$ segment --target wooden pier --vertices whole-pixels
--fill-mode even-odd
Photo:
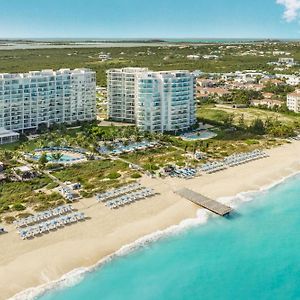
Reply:
[[[188,200],[212,212],[221,216],[225,216],[229,214],[233,209],[230,207],[222,204],[217,201],[213,200],[193,191],[189,189],[185,188],[184,188],[175,192],[175,193]]]

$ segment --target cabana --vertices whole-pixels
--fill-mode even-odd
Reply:
[[[19,140],[20,134],[16,132],[8,130],[7,130],[4,128],[0,128],[0,145],[5,144],[11,143],[15,142]]]

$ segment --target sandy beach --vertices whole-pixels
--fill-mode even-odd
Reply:
[[[194,218],[199,207],[180,197],[173,192],[180,188],[186,187],[203,194],[214,199],[232,196],[244,191],[258,190],[300,170],[300,142],[295,142],[266,151],[270,157],[245,164],[210,175],[206,175],[189,180],[169,178],[163,179],[152,179],[145,177],[140,180],[143,185],[154,188],[159,195],[116,210],[110,210],[102,204],[98,204],[94,198],[81,200],[73,205],[77,209],[84,212],[90,218],[84,222],[74,224],[34,239],[24,241],[20,239],[14,226],[6,226],[8,233],[0,236],[1,245],[0,260],[0,280],[1,284],[0,299],[6,299],[28,288],[37,286],[58,279],[64,274],[81,267],[88,267],[95,264],[102,258],[116,251],[122,246],[133,242],[141,237],[159,230],[163,230],[188,218]]]

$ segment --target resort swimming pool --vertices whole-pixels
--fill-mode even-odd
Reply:
[[[61,158],[58,160],[56,160],[53,158],[51,153],[47,153],[46,155],[48,162],[62,162],[60,163],[72,162],[77,161],[83,159],[83,156],[77,157],[70,155],[66,154],[62,154]],[[36,160],[39,160],[42,154],[40,153],[36,154],[32,157]]]
[[[213,132],[209,131],[205,130],[207,131],[200,131],[188,133],[186,133],[180,136],[185,140],[192,141],[201,140],[205,140],[213,138],[217,136],[217,134]]]

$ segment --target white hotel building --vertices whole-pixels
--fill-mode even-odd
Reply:
[[[126,68],[122,69],[113,69],[108,71],[108,116],[111,120],[136,123],[137,127],[143,131],[158,132],[168,132],[186,130],[196,123],[195,110],[195,103],[196,80],[193,74],[187,71],[176,71],[154,72],[144,68]]]
[[[48,127],[53,124],[60,124],[65,123],[69,124],[80,121],[92,120],[96,118],[96,76],[95,72],[88,69],[77,69],[73,70],[67,69],[63,69],[56,71],[50,70],[36,71],[20,74],[0,74],[0,127],[6,130],[21,131],[28,129],[36,129],[40,126],[43,125]]]

